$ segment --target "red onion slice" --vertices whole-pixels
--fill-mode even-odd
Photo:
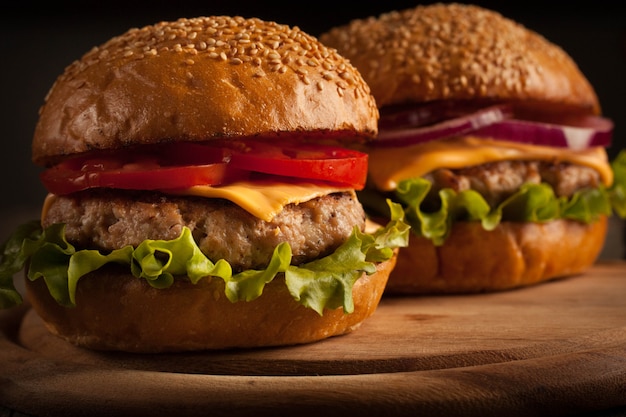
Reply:
[[[381,112],[379,123],[379,130],[423,127],[440,123],[446,120],[455,119],[478,111],[499,103],[488,103],[476,101],[463,101],[441,100],[422,104],[410,105],[401,105],[384,108]]]
[[[565,147],[575,150],[579,150],[595,146],[609,147],[612,141],[613,123],[610,119],[595,116],[586,116],[579,119],[576,126],[563,125],[547,123],[513,119],[504,120],[478,129],[471,134],[482,137],[491,137],[498,140],[504,140],[536,145],[559,147]]]
[[[381,146],[404,146],[466,133],[492,125],[511,117],[511,112],[509,106],[499,105],[487,107],[466,115],[447,120],[427,126],[410,128],[386,129],[380,129],[378,139],[375,144]]]

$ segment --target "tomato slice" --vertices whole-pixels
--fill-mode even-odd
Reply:
[[[131,149],[112,153],[102,152],[69,159],[43,172],[40,177],[44,185],[50,192],[61,195],[93,188],[108,188],[146,190],[182,189],[197,185],[218,186],[245,179],[251,179],[254,173],[262,174],[253,177],[273,178],[278,181],[308,180],[325,182],[357,189],[364,188],[367,172],[367,154],[338,147],[282,141],[255,140],[214,140],[207,143],[175,143]]]
[[[93,188],[109,188],[146,190],[187,188],[198,184],[211,185],[222,185],[227,179],[231,181],[235,178],[242,179],[244,172],[227,169],[228,155],[222,148],[199,146],[185,146],[167,145],[139,150],[76,157],[65,161],[43,172],[40,177],[48,191],[61,195]]]
[[[300,143],[284,141],[258,141],[237,141],[227,144],[232,150],[230,165],[236,168],[275,175],[328,182],[345,185],[359,190],[364,187],[367,175],[368,159],[366,154],[353,150],[334,146]]]
[[[61,195],[84,190],[90,188],[110,188],[144,190],[169,189],[187,188],[197,184],[214,185],[222,184],[226,174],[227,163],[190,166],[169,167],[154,169],[143,169],[129,170],[123,169],[107,171],[86,171],[68,170],[60,164],[42,173],[41,179],[45,187],[52,193]]]

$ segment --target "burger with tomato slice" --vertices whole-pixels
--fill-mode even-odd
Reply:
[[[320,35],[321,42],[335,48],[355,65],[370,86],[381,113],[377,140],[366,145],[370,163],[368,185],[359,197],[370,214],[383,217],[389,211],[380,203],[390,198],[402,205],[412,231],[409,247],[401,249],[397,265],[388,281],[387,292],[405,294],[470,293],[511,289],[580,273],[595,262],[605,242],[607,219],[614,211],[624,217],[625,154],[610,163],[605,148],[611,144],[613,122],[601,116],[597,94],[569,55],[540,35],[494,11],[472,5],[452,4],[432,4],[356,20]]]
[[[74,344],[92,349],[137,352],[158,352],[287,345],[311,342],[353,331],[375,311],[396,258],[397,248],[406,244],[408,233],[401,208],[386,226],[369,224],[355,192],[366,184],[367,155],[343,146],[370,140],[376,133],[379,113],[369,89],[358,72],[342,57],[299,29],[254,18],[215,16],[164,22],[129,31],[97,47],[66,68],[53,85],[41,109],[32,144],[32,161],[45,168],[40,176],[48,192],[40,220],[21,227],[5,245],[0,278],[0,300],[4,308],[23,302],[11,276],[26,266],[26,296],[49,330]]]

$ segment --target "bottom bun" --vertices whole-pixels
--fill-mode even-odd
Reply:
[[[607,231],[607,217],[603,216],[599,221],[589,224],[567,220],[558,220],[545,223],[523,223],[503,222],[494,231],[486,231],[476,222],[458,223],[454,225],[450,235],[442,246],[436,247],[427,239],[412,235],[408,247],[402,248],[399,254],[396,267],[391,274],[386,289],[386,294],[434,294],[473,293],[506,290],[582,273],[594,263],[603,247]]]
[[[288,291],[283,278],[279,276],[266,285],[261,296],[251,302],[241,301],[232,304],[225,296],[223,280],[206,278],[195,284],[178,279],[169,289],[154,289],[146,281],[124,273],[115,267],[106,267],[82,277],[77,288],[75,308],[60,307],[50,295],[43,279],[32,281],[26,279],[27,296],[34,309],[42,319],[50,332],[76,345],[92,349],[149,353],[288,345],[308,343],[353,331],[368,317],[374,313],[379,303],[390,273],[396,262],[396,256],[377,265],[377,271],[371,275],[364,274],[353,286],[354,313],[344,314],[343,309],[325,310],[323,316],[295,301]]]

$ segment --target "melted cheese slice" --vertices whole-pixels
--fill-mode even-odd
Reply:
[[[292,184],[273,182],[256,183],[248,182],[240,182],[218,187],[204,186],[195,186],[176,193],[211,198],[221,198],[226,199],[238,205],[255,216],[265,221],[271,221],[273,217],[283,209],[285,205],[302,203],[312,199],[336,192],[343,192],[350,191],[354,193],[354,189],[346,188],[325,186],[311,183],[300,183]]]
[[[580,150],[523,144],[513,142],[499,141],[468,136],[442,140],[432,141],[404,147],[380,147],[369,149],[369,180],[379,189],[385,191],[393,191],[401,180],[420,177],[439,168],[455,169],[506,160],[538,160],[568,162],[589,167],[598,171],[604,184],[609,185],[613,183],[613,173],[610,167],[606,150],[602,147],[594,147]]]
[[[325,186],[311,183],[297,183],[291,184],[275,182],[240,182],[218,187],[204,186],[196,186],[183,190],[177,190],[168,194],[196,196],[211,198],[221,198],[226,199],[236,204],[256,217],[266,221],[271,221],[286,205],[302,203],[318,197],[337,192],[350,192],[354,195],[354,190],[349,188]],[[46,216],[49,208],[57,196],[53,194],[48,194],[44,202],[42,212],[42,220]]]

